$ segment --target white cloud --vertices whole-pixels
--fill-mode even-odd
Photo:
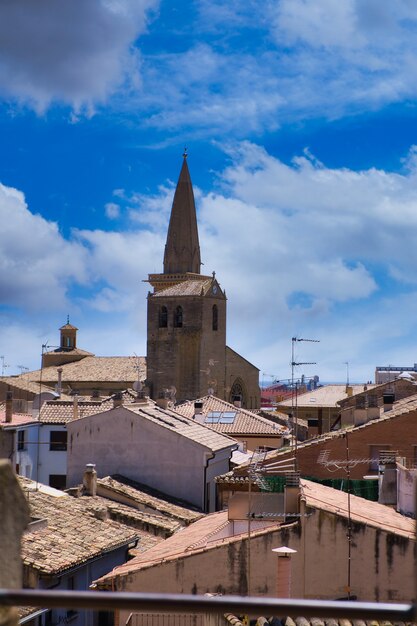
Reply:
[[[158,5],[156,0],[122,0],[118,1],[100,0],[70,0],[39,0],[35,3],[30,0],[6,0],[0,3],[0,93],[4,97],[31,104],[42,111],[53,101],[69,104],[76,109],[84,107],[88,110],[97,102],[102,102],[127,80],[132,84],[138,83],[139,60],[137,50],[133,45],[137,37],[145,30],[147,12]]]
[[[300,352],[300,360],[319,362],[313,370],[328,379],[343,379],[344,361],[350,361],[357,377],[371,379],[373,366],[395,360],[414,363],[412,352],[417,325],[414,313],[417,302],[415,267],[417,260],[417,172],[414,148],[410,151],[404,175],[373,169],[358,171],[328,168],[306,152],[289,164],[276,159],[261,148],[247,142],[229,148],[230,166],[218,175],[218,192],[206,194],[196,189],[203,266],[202,271],[208,275],[214,270],[228,297],[228,343],[261,368],[282,375],[289,370],[290,337],[298,335],[321,339],[321,343]],[[75,230],[69,240],[63,239],[56,225],[30,213],[20,191],[0,186],[0,215],[3,227],[0,237],[0,302],[31,314],[41,306],[50,318],[53,306],[60,316],[73,311],[79,316],[91,344],[83,347],[99,353],[132,353],[145,336],[147,274],[162,271],[163,254],[173,187],[166,183],[156,195],[146,196],[124,192],[122,200],[132,206],[130,232]],[[69,290],[73,301],[69,309]]]
[[[112,220],[116,219],[120,217],[120,205],[116,204],[117,203],[109,202],[111,203],[106,203],[105,208],[105,214],[107,218]]]
[[[39,310],[57,309],[67,304],[67,291],[72,282],[85,283],[87,275],[85,259],[87,253],[80,245],[65,240],[59,232],[57,224],[46,220],[39,215],[31,214],[25,202],[24,195],[18,190],[0,184],[0,219],[2,226],[0,233],[0,303],[11,306],[16,305]]]

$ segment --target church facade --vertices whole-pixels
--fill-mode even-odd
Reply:
[[[173,201],[164,256],[163,273],[149,275],[148,281],[154,290],[148,294],[147,329],[147,382],[152,399],[168,397],[177,402],[199,398],[210,393],[224,400],[239,402],[246,408],[256,408],[260,406],[259,369],[250,363],[226,345],[226,328],[227,298],[214,273],[210,276],[200,274],[201,260],[194,194],[185,154]]]

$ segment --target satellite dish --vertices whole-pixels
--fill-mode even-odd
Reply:
[[[142,391],[143,387],[142,381],[138,380],[134,382],[132,386],[135,391],[138,392]]]

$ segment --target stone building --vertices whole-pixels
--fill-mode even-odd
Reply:
[[[237,396],[245,408],[256,408],[260,406],[259,369],[226,346],[226,296],[214,273],[210,276],[200,274],[201,261],[195,204],[192,185],[185,154],[173,202],[164,256],[163,274],[149,274],[148,281],[154,290],[148,294],[147,340],[147,378],[152,399],[157,399],[169,395],[177,401],[191,400],[212,393],[224,400],[233,401]]]

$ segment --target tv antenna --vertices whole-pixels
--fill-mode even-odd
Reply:
[[[291,348],[291,387],[292,391],[291,396],[291,410],[294,426],[294,445],[295,465],[295,469],[297,469],[297,454],[298,432],[298,408],[297,404],[298,396],[298,382],[294,383],[294,368],[303,365],[309,365],[316,364],[316,362],[296,362],[295,357],[295,344],[299,342],[317,343],[321,341],[316,339],[301,338],[294,335],[291,340],[292,347]]]

